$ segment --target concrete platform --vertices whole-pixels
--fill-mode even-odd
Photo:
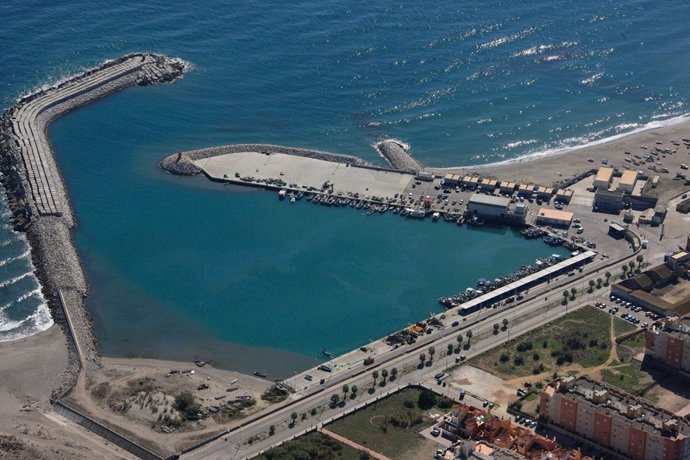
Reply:
[[[288,184],[297,184],[302,190],[312,186],[320,191],[325,181],[330,181],[333,185],[334,194],[341,194],[345,196],[349,193],[358,193],[361,198],[376,196],[380,198],[394,198],[395,194],[403,194],[406,188],[415,179],[412,174],[352,166],[316,159],[278,153],[264,154],[257,152],[239,152],[194,161],[195,165],[200,168],[213,180],[239,182],[237,175],[252,177],[258,182],[264,179],[281,179]]]

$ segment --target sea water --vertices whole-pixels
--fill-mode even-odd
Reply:
[[[690,52],[690,39],[685,22],[690,5],[682,1],[638,1],[434,2],[251,2],[229,5],[212,0],[198,3],[151,1],[140,4],[105,1],[84,5],[58,0],[38,6],[11,0],[0,4],[5,25],[1,34],[0,99],[7,108],[22,94],[131,51],[152,51],[180,57],[193,64],[193,70],[172,85],[129,89],[71,113],[53,124],[49,133],[79,221],[74,235],[90,285],[89,305],[104,354],[209,358],[241,368],[278,361],[302,365],[319,356],[322,347],[338,354],[439,310],[436,299],[473,285],[478,278],[501,276],[554,251],[538,242],[527,242],[508,230],[462,229],[450,225],[413,222],[387,215],[362,216],[360,212],[278,202],[274,194],[220,186],[198,178],[170,177],[156,168],[157,160],[176,151],[227,143],[260,142],[309,147],[357,155],[375,163],[381,161],[370,145],[390,136],[405,141],[423,164],[439,167],[486,163],[592,142],[685,115],[690,85],[686,58]],[[40,295],[36,291],[35,278],[23,270],[25,243],[10,231],[0,279],[0,305],[11,304],[0,313],[0,339],[12,339],[50,326]]]

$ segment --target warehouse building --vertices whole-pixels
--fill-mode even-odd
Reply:
[[[468,213],[476,215],[483,218],[498,219],[504,218],[508,215],[508,211],[510,200],[504,197],[490,195],[486,195],[475,193],[470,198],[467,207]]]
[[[638,172],[631,170],[625,170],[622,175],[620,180],[618,183],[617,190],[622,191],[626,193],[632,193],[635,187],[636,182],[638,177]]]
[[[537,215],[536,222],[539,225],[545,225],[559,227],[569,228],[572,222],[574,216],[572,212],[563,211],[545,208],[540,208]]]
[[[593,186],[598,189],[607,189],[611,183],[613,176],[613,172],[614,172],[613,168],[609,167],[600,167],[595,177],[594,181]]]

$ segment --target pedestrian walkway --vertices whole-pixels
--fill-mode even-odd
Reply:
[[[380,460],[392,460],[387,457],[379,453],[365,447],[346,438],[328,430],[323,428],[319,430],[321,433],[330,437],[359,451],[365,452],[373,458]]]

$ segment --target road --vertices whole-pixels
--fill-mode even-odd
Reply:
[[[470,321],[471,325],[455,328],[446,328],[431,335],[422,337],[415,345],[390,350],[377,356],[377,365],[367,369],[360,367],[342,370],[328,378],[324,385],[312,386],[299,393],[296,399],[275,410],[270,408],[224,436],[182,456],[183,459],[230,459],[251,458],[274,446],[317,428],[356,409],[388,395],[402,387],[421,383],[435,374],[455,365],[455,355],[445,356],[448,344],[457,344],[456,337],[461,334],[467,343],[466,332],[471,329],[473,336],[470,349],[462,353],[470,358],[521,334],[541,326],[596,299],[601,299],[602,290],[587,295],[588,280],[601,277],[602,261],[597,261],[588,266],[588,275],[571,278],[565,277],[559,282],[552,282],[547,293],[533,289],[530,299],[516,307],[500,310],[486,310]],[[395,382],[388,382],[385,386],[373,385],[371,371],[385,369],[389,370],[395,366],[399,373]],[[339,406],[330,407],[331,396],[336,394],[342,398],[342,388],[344,384],[357,386],[359,390],[356,397]],[[562,291],[573,287],[580,291],[577,305],[560,305]],[[431,365],[419,368],[419,355],[425,352],[428,358],[430,345],[436,349],[435,358]],[[304,420],[299,419],[294,426],[290,425],[292,413],[309,414],[313,408],[318,408],[317,414]],[[494,324],[501,324],[504,318],[509,322],[509,330],[493,334]],[[555,302],[553,307],[549,308],[544,306],[544,296]],[[272,424],[275,428],[275,435],[267,436]]]

